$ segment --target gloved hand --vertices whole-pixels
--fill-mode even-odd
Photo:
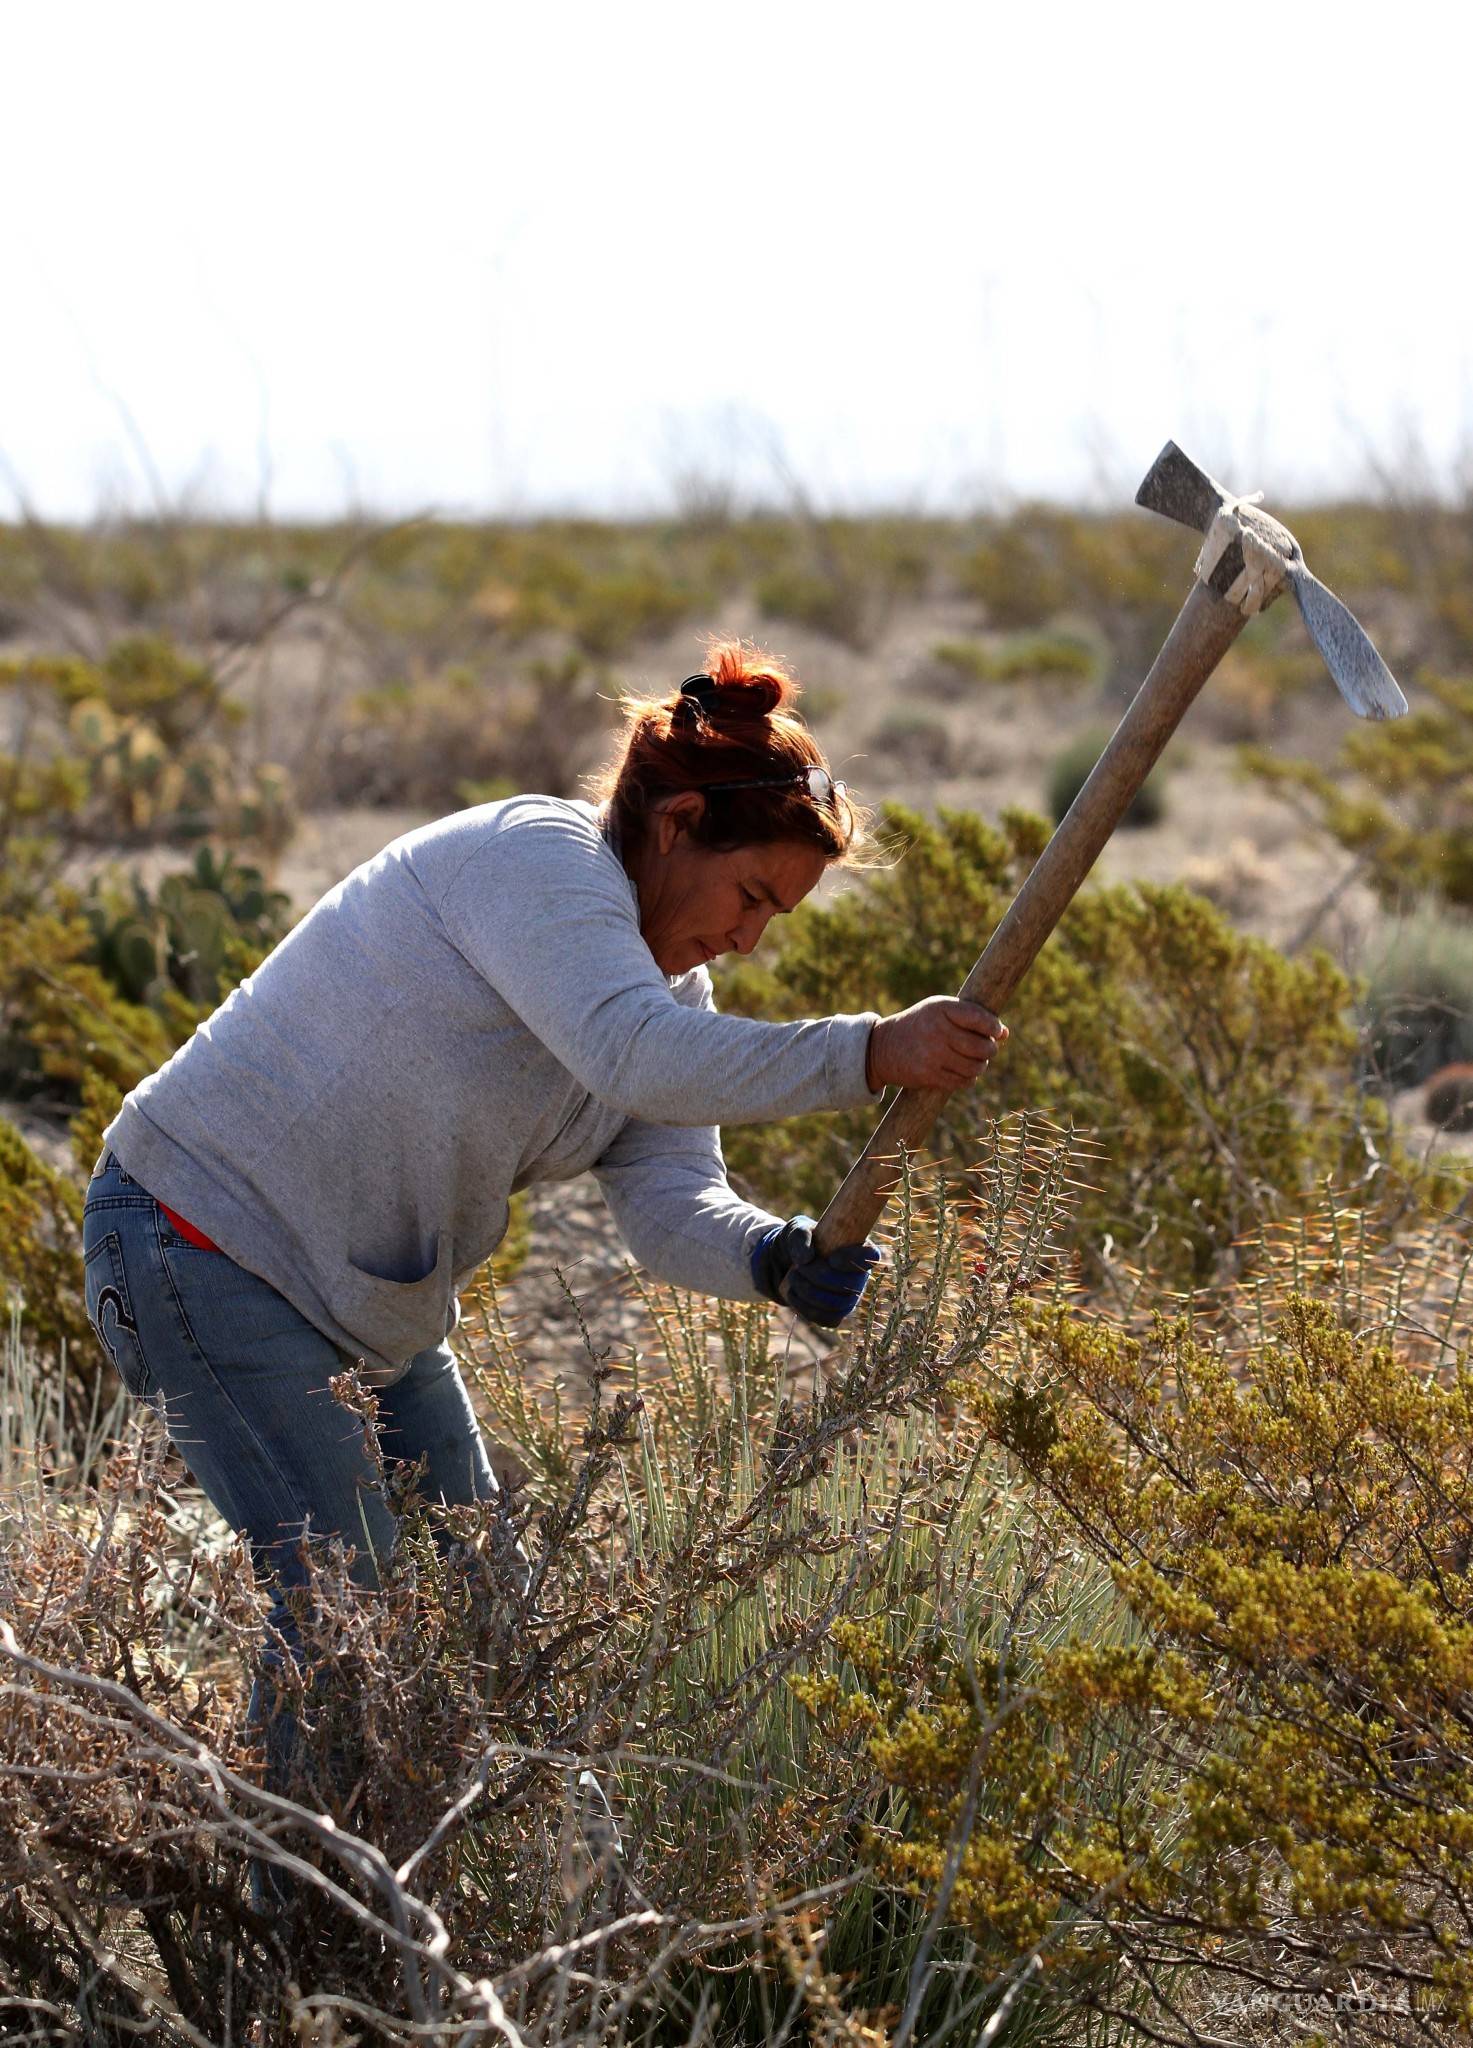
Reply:
[[[856,1308],[867,1284],[870,1270],[882,1257],[878,1247],[868,1242],[840,1247],[824,1257],[813,1248],[814,1218],[800,1214],[785,1224],[771,1227],[757,1242],[750,1257],[753,1281],[761,1294],[793,1309],[806,1321],[822,1327],[836,1327]]]

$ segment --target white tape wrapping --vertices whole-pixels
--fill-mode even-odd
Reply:
[[[1285,578],[1286,561],[1283,553],[1266,540],[1239,514],[1239,507],[1256,503],[1263,493],[1248,498],[1228,500],[1216,514],[1206,535],[1194,569],[1199,581],[1208,581],[1228,547],[1236,540],[1241,543],[1245,566],[1225,593],[1226,601],[1235,605],[1245,616],[1254,616],[1281,591]]]

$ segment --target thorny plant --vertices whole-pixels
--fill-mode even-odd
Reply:
[[[766,1308],[713,1307],[642,1282],[653,1346],[616,1359],[586,1326],[591,1412],[577,1420],[531,1399],[492,1287],[479,1289],[465,1327],[488,1424],[528,1476],[474,1510],[427,1507],[401,1467],[379,1472],[401,1521],[379,1592],[360,1592],[338,1544],[309,1545],[298,1619],[327,1681],[296,1684],[302,1775],[269,1790],[239,1712],[264,1606],[242,1552],[192,1507],[148,1415],[133,1418],[90,1495],[45,1445],[12,1468],[0,1646],[0,2010],[35,2042],[443,2041],[912,2044],[1259,2040],[1285,1997],[1357,1998],[1358,2039],[1443,2042],[1459,2008],[1461,1964],[1441,1946],[1460,1906],[1466,1569],[1466,1372],[1456,1342],[1469,1267],[1460,1235],[1379,1252],[1342,1208],[1269,1244],[1253,1284],[1196,1301],[1168,1342],[1141,1312],[1081,1318],[1059,1236],[1081,1155],[1071,1135],[1026,1119],[996,1126],[966,1207],[909,1163],[893,1210],[892,1257],[854,1330],[815,1368],[794,1364]],[[244,1869],[252,1855],[295,1881],[296,1897],[269,1916],[250,1907]],[[374,1397],[350,1378],[339,1391],[370,1427]]]
[[[995,1134],[983,1201],[963,1214],[905,1170],[891,1268],[822,1385],[799,1394],[769,1344],[766,1309],[705,1312],[666,1289],[646,1290],[663,1370],[631,1356],[627,1389],[589,1336],[593,1405],[577,1444],[555,1415],[528,1484],[470,1509],[424,1503],[408,1470],[378,1470],[401,1524],[374,1592],[355,1585],[341,1541],[305,1541],[306,1587],[292,1597],[310,1678],[288,1657],[284,1678],[305,1739],[289,1783],[267,1788],[260,1752],[241,1725],[240,1667],[253,1663],[264,1604],[242,1546],[181,1527],[185,1492],[151,1414],[131,1415],[93,1493],[40,1470],[9,1499],[0,1660],[0,2006],[36,2040],[275,2041],[290,2027],[371,2024],[385,2040],[779,2038],[770,2008],[779,1930],[790,1910],[824,1909],[870,1882],[856,1857],[853,1794],[805,1775],[806,1721],[787,1682],[847,1610],[898,1600],[919,1612],[932,1585],[965,1586],[986,1492],[976,1446],[946,1439],[953,1375],[1009,1325],[1018,1295],[1049,1280],[1070,1177],[1069,1135],[1025,1124]],[[288,1875],[296,1890],[275,1916],[255,1911],[243,1880],[251,1857]],[[492,1399],[516,1368],[487,1295],[482,1388]],[[336,1388],[372,1435],[374,1396],[349,1374]],[[612,1814],[585,1784],[589,1769],[614,1797]],[[1008,1577],[1006,1532],[991,1560]]]

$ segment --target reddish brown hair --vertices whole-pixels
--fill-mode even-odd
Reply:
[[[625,697],[625,735],[620,753],[593,783],[594,799],[609,805],[626,854],[642,844],[651,811],[661,799],[721,782],[796,775],[808,767],[827,767],[815,737],[792,706],[800,690],[785,664],[753,645],[713,638],[706,650],[705,669],[715,686],[701,712],[677,689],[664,699]],[[818,847],[830,861],[846,861],[865,837],[865,814],[845,796],[817,805],[801,786],[711,792],[691,835],[697,843],[720,852],[751,844],[791,840]]]

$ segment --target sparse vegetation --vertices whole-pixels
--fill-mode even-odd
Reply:
[[[869,753],[885,761],[892,772],[908,776],[939,776],[958,773],[964,765],[946,720],[920,707],[901,705],[875,727],[869,737]]]
[[[1058,680],[1074,684],[1095,679],[1100,666],[1098,649],[1081,634],[1056,632],[1012,635],[995,645],[974,641],[941,641],[932,650],[932,662],[965,682],[1014,682],[1024,679]]]
[[[458,665],[438,675],[399,680],[356,697],[349,707],[342,732],[320,776],[321,793],[337,803],[419,806],[432,814],[530,787],[554,795],[574,795],[578,777],[601,752],[608,713],[600,692],[600,677],[574,652],[555,659],[541,657],[489,676]]]

